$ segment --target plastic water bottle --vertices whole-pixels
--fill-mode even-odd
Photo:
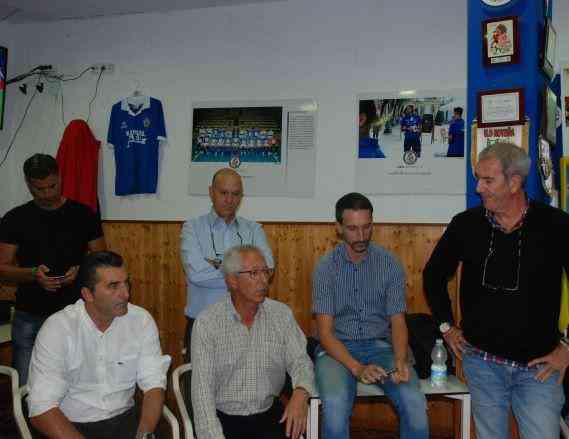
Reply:
[[[444,386],[447,382],[447,368],[446,364],[447,356],[447,352],[443,344],[443,339],[437,339],[434,347],[431,354],[432,363],[431,368],[431,373],[430,382],[433,387],[439,387]]]

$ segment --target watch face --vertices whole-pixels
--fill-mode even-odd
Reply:
[[[439,327],[440,332],[443,334],[449,331],[450,329],[450,324],[446,322],[443,322]]]
[[[490,6],[502,6],[507,4],[511,2],[513,0],[482,0],[483,3]]]

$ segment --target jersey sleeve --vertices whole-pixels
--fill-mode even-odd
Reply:
[[[156,135],[158,140],[165,140],[167,139],[163,109],[162,102],[156,99],[155,102],[155,119]]]
[[[111,112],[108,131],[107,140],[108,143],[114,145],[112,146],[117,146],[119,141],[119,136],[118,129],[119,125],[118,118],[118,110],[121,103],[116,103],[118,104],[113,105]]]

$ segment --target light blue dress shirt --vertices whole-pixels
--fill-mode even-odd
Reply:
[[[210,305],[217,302],[227,293],[227,289],[222,270],[212,266],[206,259],[223,259],[224,252],[234,246],[244,244],[254,245],[262,251],[268,267],[273,268],[274,262],[272,253],[261,225],[255,222],[237,216],[234,221],[228,224],[212,210],[208,214],[188,220],[184,223],[181,234],[181,254],[187,280],[187,299],[185,311],[186,316],[194,318],[204,309]]]

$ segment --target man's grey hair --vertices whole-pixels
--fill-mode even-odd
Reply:
[[[239,245],[232,247],[225,252],[223,261],[222,266],[222,270],[225,275],[234,274],[242,270],[243,268],[242,260],[242,256],[244,253],[255,252],[260,253],[258,254],[263,255],[260,249],[256,246],[248,244],[243,245]]]
[[[501,164],[503,173],[509,180],[512,176],[517,175],[521,177],[523,184],[528,176],[531,164],[531,160],[526,152],[521,148],[512,143],[506,142],[498,142],[482,150],[478,158],[479,162],[490,159],[497,159]]]

